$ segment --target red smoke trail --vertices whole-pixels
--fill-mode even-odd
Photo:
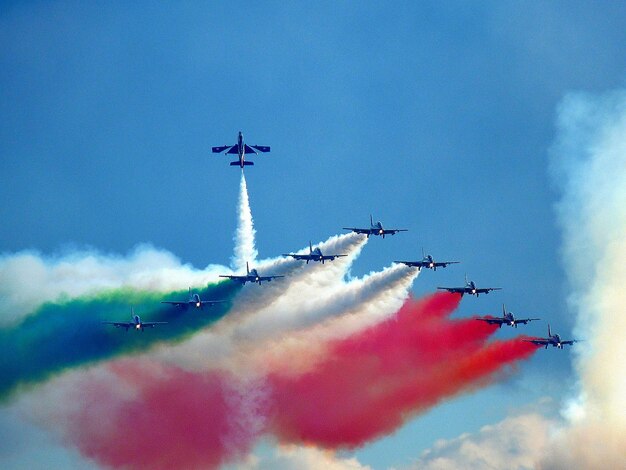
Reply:
[[[368,329],[326,345],[326,354],[305,373],[298,375],[289,370],[277,370],[258,380],[245,383],[223,371],[193,373],[143,360],[119,361],[109,367],[118,379],[102,386],[92,383],[78,388],[90,398],[66,421],[71,439],[85,455],[111,467],[152,468],[215,468],[246,453],[262,433],[271,432],[283,441],[312,443],[329,448],[354,447],[395,430],[409,417],[434,405],[445,398],[488,383],[506,365],[529,356],[538,347],[519,339],[486,343],[497,327],[471,319],[448,319],[462,298],[457,294],[437,293],[419,301],[409,300],[395,316]],[[300,354],[307,355],[308,349],[304,346]]]
[[[201,468],[213,468],[249,451],[256,434],[241,428],[237,407],[230,394],[233,378],[221,372],[195,374],[173,367],[165,367],[143,360],[125,360],[112,363],[110,370],[119,378],[119,382],[88,387],[89,401],[71,418],[69,436],[84,454],[107,466],[144,469]]]
[[[495,372],[511,362],[526,357],[536,349],[532,344],[514,340],[486,345],[486,340],[498,327],[471,319],[451,320],[446,317],[457,307],[460,296],[440,292],[421,301],[409,300],[394,318],[332,345],[328,356],[309,373],[295,377],[282,375],[278,372],[270,376],[269,381],[275,391],[275,413],[270,427],[283,441],[312,443],[326,447],[354,447],[392,431],[401,425],[406,418],[433,405],[445,398],[485,383]]]

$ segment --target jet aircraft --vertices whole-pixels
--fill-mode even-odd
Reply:
[[[488,294],[490,291],[497,290],[502,290],[498,287],[477,288],[473,281],[468,281],[466,275],[465,280],[465,287],[437,287],[437,289],[446,290],[452,293],[460,293],[461,295],[468,294],[478,296],[482,293]]]
[[[484,321],[490,324],[498,324],[500,328],[505,324],[517,328],[517,324],[526,324],[531,321],[540,320],[539,318],[516,319],[512,312],[507,312],[506,309],[505,304],[503,304],[502,309],[502,317],[489,317],[491,316],[475,318],[478,320]]]
[[[264,276],[260,276],[255,268],[250,270],[247,261],[246,265],[247,273],[246,275],[220,275],[219,277],[229,278],[229,279],[237,281],[244,285],[247,282],[252,282],[260,284],[264,281],[270,282],[272,279],[285,277],[282,275]]]
[[[314,250],[310,240],[309,247],[310,249],[309,254],[294,254],[290,253],[288,254],[283,254],[283,256],[290,256],[297,260],[306,260],[307,265],[309,261],[322,262],[323,265],[326,259],[327,260],[331,261],[338,257],[343,257],[348,256],[344,254],[326,255],[322,254],[321,249],[317,246]]]
[[[191,292],[191,287],[189,287],[189,295],[188,300],[184,301],[160,301],[163,303],[172,305],[183,308],[193,307],[197,309],[202,309],[205,304],[211,306],[218,303],[222,303],[226,301],[220,300],[201,300],[199,294]]]
[[[142,321],[139,315],[134,314],[134,310],[135,309],[131,308],[131,321],[127,322],[120,322],[104,321],[101,323],[108,324],[112,324],[117,328],[121,327],[126,329],[127,332],[129,328],[134,328],[135,330],[139,330],[144,331],[144,328],[149,327],[153,328],[154,326],[162,324],[166,324],[168,322],[146,322]]]
[[[535,344],[545,346],[545,349],[547,349],[549,345],[562,349],[564,345],[573,345],[574,342],[577,342],[581,340],[562,340],[559,334],[551,334],[550,326],[548,323],[548,338],[539,338],[529,339],[523,340]]]
[[[250,146],[244,143],[243,135],[241,131],[239,131],[236,145],[229,145],[212,147],[212,153],[238,154],[238,160],[230,163],[231,166],[239,166],[243,169],[246,166],[254,165],[253,162],[245,160],[245,154],[257,154],[257,151],[265,153],[270,151],[270,146],[264,146],[254,145]]]
[[[409,231],[406,229],[384,229],[380,221],[379,221],[374,224],[372,215],[370,215],[370,228],[343,227],[343,230],[349,230],[361,234],[366,234],[368,238],[372,235],[380,236],[384,239],[387,234],[393,235],[399,232]]]
[[[422,248],[422,253],[423,257],[421,261],[393,261],[397,263],[402,263],[408,266],[416,267],[421,270],[423,268],[427,268],[436,271],[437,267],[445,267],[450,264],[458,264],[458,261],[442,261],[438,262],[434,260],[432,256],[429,253],[428,255],[424,254],[424,250]]]

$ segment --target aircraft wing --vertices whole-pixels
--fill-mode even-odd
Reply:
[[[494,290],[500,290],[503,288],[495,287],[497,288],[493,288],[489,287],[491,288],[478,288],[476,289],[476,293],[484,293],[486,294]]]
[[[445,262],[434,262],[434,266],[437,267],[445,267],[450,264],[457,264],[461,262],[453,261],[447,261]]]
[[[234,280],[245,283],[248,279],[248,276],[244,275],[219,275],[219,277],[227,278],[233,280]]]
[[[186,301],[161,301],[161,303],[163,303],[178,306],[186,305],[189,303]]]
[[[212,152],[215,153],[221,153],[228,149],[232,150],[234,148],[236,149],[237,146],[236,145],[234,146],[228,145],[226,146],[220,146],[212,147]],[[238,152],[233,152],[236,153]]]
[[[423,261],[393,261],[396,263],[401,263],[411,267],[417,267],[421,269],[421,268],[425,267],[429,264],[428,263]]]
[[[251,147],[246,144],[244,144],[245,149],[245,153],[248,154],[255,154],[257,153],[254,148]]]
[[[363,234],[367,234],[371,233],[371,229],[367,228],[362,228],[346,227],[341,228],[344,230],[348,230],[352,231],[356,233]]]
[[[261,152],[270,152],[270,146],[264,146],[252,145],[252,149],[253,148]],[[247,144],[246,147],[248,147]],[[247,149],[246,150],[247,152]]]
[[[500,318],[479,317],[475,319],[478,320],[486,322],[489,324],[496,324],[501,325],[507,321],[501,318]]]
[[[156,325],[167,324],[167,322],[143,322],[142,320],[141,325],[141,326],[146,327],[153,327]]]
[[[348,256],[345,254],[338,254],[334,255],[322,255],[322,259],[325,260],[331,260],[331,261],[339,257],[343,257]]]
[[[526,324],[531,321],[540,320],[539,318],[529,318],[525,319],[515,319],[515,323],[524,324]]]
[[[289,253],[291,254],[283,254],[283,256],[289,256],[297,260],[311,260],[312,258],[312,256],[308,254],[293,254]]]
[[[572,344],[576,342],[579,340],[567,340],[565,341],[561,341],[561,344],[564,345],[574,345]]]
[[[405,232],[409,230],[407,229],[383,229],[382,231],[384,235],[389,234],[393,235],[396,233],[401,232]]]
[[[464,287],[437,287],[437,289],[443,290],[447,290],[448,292],[455,293],[459,293],[463,294],[469,292],[468,288]]]
[[[259,276],[259,281],[270,281],[277,278],[281,278],[286,277],[283,275],[275,275],[271,276]]]
[[[523,341],[534,343],[532,344],[541,345],[547,345],[551,344],[551,341],[549,339],[541,338],[535,338],[533,339],[526,339]]]
[[[211,305],[227,302],[224,300],[204,300],[200,301],[201,305]]]
[[[135,324],[131,322],[119,322],[105,321],[100,322],[104,324],[109,324],[113,325],[117,328],[118,327],[129,328],[134,326]]]

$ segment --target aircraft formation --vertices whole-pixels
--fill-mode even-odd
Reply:
[[[238,156],[238,160],[230,162],[230,166],[238,166],[243,170],[247,166],[251,166],[255,163],[246,159],[246,155],[255,155],[259,152],[264,153],[270,152],[270,146],[249,145],[244,142],[243,133],[239,130],[236,144],[212,147],[212,152]],[[516,328],[520,324],[525,325],[540,318],[529,318],[517,319],[512,312],[506,310],[506,304],[502,304],[502,316],[495,316],[487,315],[475,319],[490,324],[496,324],[501,328],[503,324]],[[384,239],[386,235],[409,231],[403,228],[385,228],[380,221],[374,222],[373,217],[370,213],[370,227],[345,227],[341,229],[367,236],[379,236]],[[250,283],[260,284],[284,277],[283,275],[260,275],[257,269],[248,267],[250,263],[246,262],[246,274],[240,275],[222,275],[218,276],[243,284]],[[306,263],[332,261],[347,254],[323,254],[320,247],[313,247],[309,240],[309,253],[302,254],[292,253],[286,253],[281,256],[289,257]],[[444,268],[460,261],[437,261],[422,249],[422,259],[414,261],[395,261],[393,262],[416,268],[420,271],[425,268],[435,271],[439,268]],[[452,287],[437,287],[437,289],[459,294],[462,296],[466,294],[476,296],[503,289],[499,287],[477,287],[473,280],[468,280],[466,274],[464,286]],[[180,308],[202,309],[204,305],[212,306],[226,301],[223,300],[201,300],[199,294],[193,293],[190,286],[188,300],[178,301],[168,300],[160,302]],[[168,323],[166,322],[143,322],[131,307],[131,322],[122,322],[106,321],[102,323],[124,328],[127,332],[130,328],[142,331],[146,328]],[[581,340],[562,340],[559,334],[553,334],[548,323],[548,338],[535,337],[524,341],[547,347],[551,345],[562,350],[564,345],[570,345]]]

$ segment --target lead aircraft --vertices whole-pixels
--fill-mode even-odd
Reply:
[[[236,145],[229,145],[212,147],[212,153],[238,154],[238,160],[230,163],[231,166],[239,166],[243,169],[246,166],[254,165],[254,162],[248,161],[245,160],[245,154],[257,154],[257,151],[265,153],[270,151],[270,147],[266,146],[254,145],[250,146],[244,143],[243,135],[241,131],[239,131]]]
[[[118,328],[125,328],[126,332],[130,328],[137,330],[141,330],[143,333],[144,328],[148,327],[152,328],[157,325],[168,323],[166,322],[143,322],[139,315],[134,314],[134,310],[131,306],[131,321],[127,322],[122,322],[104,321],[101,323],[107,324],[111,324]]]

